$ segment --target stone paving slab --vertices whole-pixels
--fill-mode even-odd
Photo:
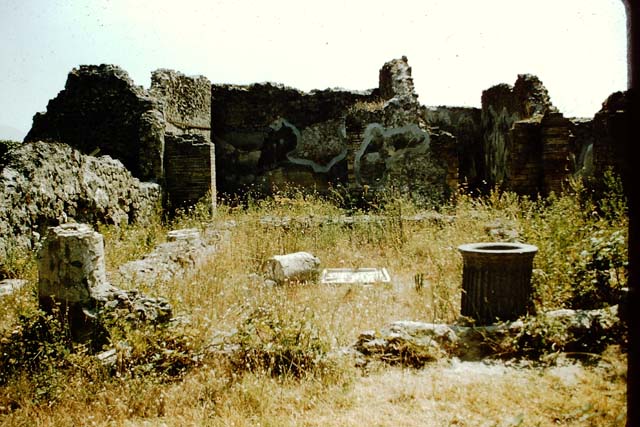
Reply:
[[[28,281],[20,279],[6,279],[0,281],[0,297],[12,294],[21,288],[27,285]]]
[[[390,276],[386,268],[359,268],[355,269],[347,268],[327,268],[322,271],[320,283],[325,284],[360,284],[383,283],[387,283],[391,281]]]

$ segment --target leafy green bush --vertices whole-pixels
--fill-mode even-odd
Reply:
[[[330,345],[321,336],[319,328],[310,312],[305,309],[301,315],[289,310],[279,310],[273,307],[260,306],[250,312],[240,324],[237,331],[229,341],[234,350],[231,359],[232,366],[236,372],[250,371],[264,373],[275,376],[291,376],[298,378],[320,372],[327,362],[325,357]]]
[[[626,202],[618,179],[611,175],[607,181],[608,200],[594,199],[592,194],[578,181],[572,181],[572,191],[558,196],[553,194],[547,198],[534,201],[523,199],[518,204],[520,211],[517,215],[522,229],[522,239],[539,247],[539,251],[534,260],[534,274],[532,280],[538,310],[545,310],[565,307],[589,309],[602,307],[616,303],[621,288],[625,286],[627,265],[626,232],[628,222]]]
[[[170,325],[159,326],[140,324],[134,325],[128,322],[121,322],[118,326],[114,326],[111,331],[117,352],[117,362],[115,366],[115,375],[121,378],[136,378],[148,376],[163,381],[169,381],[181,378],[192,368],[199,366],[201,359],[200,339],[187,326],[174,327]]]
[[[15,327],[7,335],[0,338],[0,385],[5,385],[22,376],[26,377],[32,385],[33,399],[37,401],[54,401],[64,383],[63,371],[69,366],[67,358],[71,351],[71,347],[68,331],[54,316],[47,315],[40,311],[27,314],[21,314]]]
[[[575,286],[570,303],[573,308],[598,308],[617,303],[622,289],[626,285],[628,261],[626,237],[622,230],[595,230],[593,234],[582,242],[582,250],[573,262],[570,275]]]
[[[576,310],[575,314],[562,317],[551,317],[543,314],[526,318],[524,322],[524,327],[514,336],[509,336],[501,342],[495,352],[503,357],[525,357],[534,360],[540,360],[550,355],[564,352],[579,356],[587,356],[602,353],[609,344],[621,344],[626,345],[626,332],[624,326],[620,323],[612,324],[612,314],[594,315],[590,316]]]

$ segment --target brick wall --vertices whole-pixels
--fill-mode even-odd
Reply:
[[[215,162],[214,145],[203,136],[196,134],[177,134],[167,133],[165,137],[165,151],[164,155],[165,173],[165,190],[168,204],[172,209],[192,205],[207,195],[211,194],[211,210],[215,210],[216,191],[215,172]]]

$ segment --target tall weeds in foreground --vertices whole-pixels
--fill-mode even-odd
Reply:
[[[449,204],[418,221],[412,217],[422,211],[409,200],[393,193],[371,203],[368,210],[341,209],[330,200],[293,191],[262,200],[251,200],[243,207],[221,203],[214,218],[202,206],[175,216],[168,225],[158,220],[145,227],[99,228],[105,236],[109,270],[138,257],[163,240],[169,227],[224,227],[230,230],[229,240],[203,268],[173,282],[149,285],[145,291],[170,298],[178,315],[189,319],[174,327],[145,329],[113,325],[111,344],[119,350],[116,368],[109,370],[81,351],[69,352],[55,340],[38,343],[49,353],[39,359],[38,378],[28,375],[33,367],[10,355],[12,373],[0,387],[0,421],[8,425],[143,425],[355,425],[389,406],[419,411],[428,396],[430,412],[445,425],[454,419],[441,411],[453,411],[501,424],[507,415],[535,425],[548,425],[560,420],[567,425],[582,425],[586,415],[605,425],[614,425],[624,403],[624,374],[603,382],[598,371],[574,387],[565,387],[548,376],[525,377],[494,384],[498,379],[463,387],[447,387],[449,379],[434,366],[436,379],[413,384],[411,392],[376,387],[371,381],[409,383],[408,374],[384,370],[363,378],[351,359],[334,357],[366,330],[375,330],[394,320],[406,319],[430,322],[454,322],[458,318],[462,264],[457,245],[495,239],[486,232],[487,223],[501,221],[513,226],[522,240],[540,247],[533,266],[537,309],[615,304],[616,293],[626,284],[626,204],[612,176],[607,200],[593,201],[578,181],[568,193],[537,200],[497,191],[478,199],[461,193]],[[322,286],[316,283],[267,286],[258,277],[269,256],[301,250],[310,252],[322,259],[322,267],[387,267],[393,283],[369,285]],[[10,304],[0,304],[0,346],[3,354],[20,354],[17,349],[40,349],[24,331],[47,322],[38,312],[32,285],[13,296]],[[486,403],[486,394],[506,388],[518,392],[500,394],[508,406],[524,408],[516,414]],[[547,409],[527,408],[530,401],[542,401]],[[602,391],[602,400],[593,400],[593,386]],[[372,392],[368,406],[359,396]],[[562,407],[561,415],[549,408]],[[400,421],[411,426],[407,416]]]

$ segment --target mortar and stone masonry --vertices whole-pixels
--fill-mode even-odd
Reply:
[[[363,188],[378,189],[394,186],[416,196],[439,200],[463,182],[472,186],[497,185],[527,195],[561,190],[568,177],[576,173],[601,174],[608,167],[619,168],[616,142],[626,120],[627,94],[616,93],[603,104],[603,109],[592,119],[565,119],[552,104],[547,90],[536,76],[519,74],[514,86],[499,84],[482,93],[482,108],[448,107],[425,107],[419,104],[406,56],[385,63],[379,73],[379,88],[358,92],[336,89],[317,90],[307,93],[278,84],[264,83],[241,86],[210,83],[204,76],[190,77],[164,68],[153,72],[150,90],[136,86],[125,71],[114,65],[82,66],[71,71],[64,90],[49,102],[46,113],[37,113],[26,141],[46,140],[66,143],[86,154],[100,153],[119,159],[137,178],[162,184],[167,202],[173,207],[183,207],[210,193],[234,194],[251,189],[266,193],[292,185],[323,191],[340,186],[357,191]]]
[[[621,137],[628,122],[628,95],[619,91],[608,98],[593,119],[569,119],[556,110],[539,78],[520,74],[514,86],[499,84],[482,93],[482,108],[454,107],[423,107],[418,101],[406,56],[386,63],[379,72],[379,87],[362,93],[333,88],[306,93],[270,82],[245,86],[212,84],[203,76],[190,77],[164,68],[153,73],[149,90],[136,86],[125,71],[114,65],[84,65],[70,71],[65,88],[48,104],[46,112],[36,114],[25,144],[8,152],[0,162],[0,251],[33,247],[48,227],[73,220],[94,224],[98,222],[118,224],[143,220],[161,196],[166,208],[186,207],[209,195],[213,211],[218,191],[223,195],[239,195],[251,190],[264,194],[293,185],[322,192],[342,189],[361,196],[394,187],[418,200],[438,204],[461,184],[474,188],[500,186],[505,189],[532,195],[561,191],[568,178],[578,173],[597,183],[609,167],[619,171]]]

